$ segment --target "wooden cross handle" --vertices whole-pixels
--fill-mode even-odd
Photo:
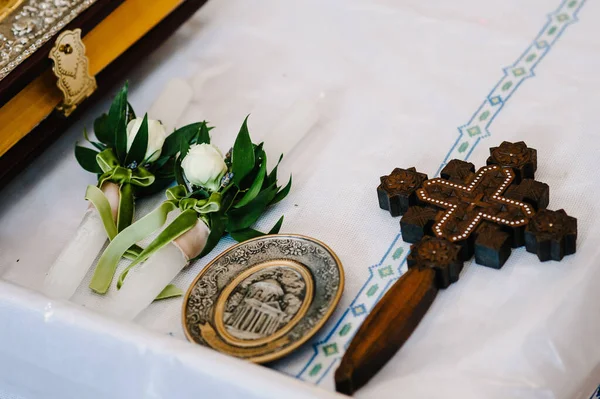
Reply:
[[[368,382],[403,345],[415,329],[435,298],[438,291],[435,281],[435,271],[430,268],[421,268],[417,266],[409,269],[389,290],[366,318],[351,342],[335,374],[336,390],[341,393],[351,395],[358,389]]]

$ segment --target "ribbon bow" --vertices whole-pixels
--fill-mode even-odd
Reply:
[[[173,202],[175,206],[176,206],[183,211],[192,210],[201,215],[209,213],[216,212],[220,209],[221,193],[213,192],[208,199],[197,199],[192,197],[188,197],[187,189],[182,185],[177,186],[173,187],[166,190],[166,196],[168,200]]]
[[[129,184],[142,187],[147,187],[154,183],[155,179],[154,175],[144,168],[140,166],[134,165],[137,166],[133,169],[121,166],[113,150],[109,148],[99,153],[96,157],[97,162],[103,172],[99,179],[98,184],[99,188],[106,181],[110,181],[120,185]]]
[[[103,172],[98,181],[98,189],[106,182],[111,182],[119,185],[119,201],[116,226],[117,232],[121,231],[132,223],[134,212],[134,199],[133,186],[147,187],[153,184],[155,180],[155,176],[146,169],[140,166],[133,169],[121,166],[113,150],[109,148],[99,153],[96,157],[97,162]],[[96,207],[100,213],[109,238],[112,239],[115,234],[111,235],[112,229],[108,220],[109,215],[112,221],[112,217],[110,213],[103,212],[104,207],[97,204],[87,195],[91,190],[89,186],[86,195],[86,199],[90,200]]]
[[[128,272],[131,268],[144,261],[157,251],[194,227],[199,218],[208,225],[202,216],[209,213],[218,212],[221,207],[221,195],[215,192],[205,199],[198,199],[190,197],[185,186],[181,185],[170,188],[166,192],[167,200],[156,209],[122,231],[112,240],[100,258],[89,286],[93,291],[103,294],[107,292],[116,271],[117,265],[120,259],[132,245],[146,238],[165,224],[168,214],[175,209],[180,209],[181,213],[167,226],[157,236],[134,260],[121,274],[116,287],[120,288]]]

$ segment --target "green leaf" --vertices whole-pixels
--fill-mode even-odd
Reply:
[[[221,206],[221,208],[226,215],[227,212],[231,207],[239,191],[232,183],[229,184],[225,190],[222,191]]]
[[[264,183],[265,186],[269,186],[272,184],[277,182],[277,173],[278,167],[281,162],[283,158],[283,154],[281,154],[279,159],[276,165],[270,173]]]
[[[225,231],[225,219],[222,215],[218,214],[211,214],[210,221],[211,227],[210,225],[211,230],[205,246],[203,250],[200,255],[192,260],[192,261],[200,258],[210,253],[219,242],[223,235]]]
[[[170,177],[174,178],[174,171],[175,159],[174,157],[164,158],[161,157],[156,161],[152,165],[152,170],[157,178],[165,178]]]
[[[89,137],[87,129],[84,126],[83,133],[84,137],[86,141],[87,141],[97,149],[100,151],[102,151],[106,149],[106,146],[101,143],[95,142],[90,140]]]
[[[128,105],[127,112],[127,122],[128,122],[136,118],[136,114],[132,106],[128,101],[127,104]]]
[[[256,198],[248,204],[243,207],[235,209],[231,209],[227,214],[228,219],[227,226],[227,231],[231,233],[237,231],[247,228],[254,224],[262,214],[266,208],[273,199],[277,193],[277,189],[276,185],[273,185],[260,192]]]
[[[263,236],[269,234],[277,234],[281,227],[285,216],[282,216],[268,233],[264,233],[260,231],[250,228],[248,228],[230,233],[231,237],[238,242],[242,242],[250,239]]]
[[[230,232],[231,237],[236,241],[239,242],[247,241],[247,240],[266,235],[266,234],[256,230],[249,228],[241,230],[234,232]]]
[[[292,184],[292,177],[290,174],[290,178],[286,186],[281,190],[280,190],[269,205],[272,205],[282,200],[289,194]]]
[[[180,185],[186,186],[186,182],[183,176],[183,170],[181,166],[181,157],[178,157],[175,162],[175,164],[174,169],[173,169],[176,180],[176,182]]]
[[[85,140],[89,142],[90,142],[90,141],[86,127],[84,125],[83,131],[83,135]]]
[[[183,160],[189,151],[191,144],[189,141],[182,140],[180,144],[181,144],[179,157],[182,161]]]
[[[101,174],[102,170],[96,161],[96,157],[99,153],[91,149],[85,147],[79,146],[75,146],[75,155],[76,159],[82,168],[89,172],[94,173]]]
[[[190,142],[199,131],[203,122],[198,122],[200,123],[195,123],[179,128],[169,135],[167,137],[163,145],[161,152],[161,157],[170,157],[174,155],[181,150],[182,142]]]
[[[210,144],[210,136],[209,132],[210,130],[207,125],[206,121],[202,122],[196,138],[196,144],[201,144],[203,143]]]
[[[97,149],[100,151],[104,151],[107,147],[104,145],[98,142],[90,141],[90,145],[91,144]]]
[[[234,205],[234,208],[240,208],[246,205],[255,198],[261,191],[266,174],[267,161],[266,154],[261,148],[259,156],[261,163],[259,171],[257,176],[251,186],[238,203]]]
[[[155,301],[182,296],[184,294],[183,290],[179,289],[179,288],[172,284],[170,284],[164,288],[155,299]]]
[[[108,124],[115,137],[115,148],[117,157],[122,164],[125,160],[127,152],[127,133],[126,133],[128,105],[127,98],[128,84],[126,83],[116,96],[110,108],[108,115]]]
[[[281,216],[281,217],[269,232],[268,234],[278,234],[282,226],[284,220],[284,216]]]
[[[126,156],[125,165],[129,165],[134,162],[141,164],[144,159],[148,145],[148,121],[147,114],[145,114],[141,125],[138,131]]]
[[[246,117],[235,141],[232,153],[232,163],[233,181],[239,188],[242,181],[247,174],[251,172],[255,165],[255,157],[253,145],[251,141],[247,126],[247,121],[248,117]]]
[[[115,146],[115,138],[114,133],[111,129],[108,123],[108,115],[103,113],[100,117],[96,118],[93,125],[95,134],[99,141],[112,148],[116,147]]]

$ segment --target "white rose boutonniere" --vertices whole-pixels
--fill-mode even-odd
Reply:
[[[164,126],[158,120],[147,119],[148,129],[148,135],[147,148],[143,159],[147,162],[155,162],[160,156],[163,145],[167,136]],[[134,140],[140,129],[144,118],[137,117],[139,118],[132,119],[127,125],[127,150],[130,150]]]
[[[104,309],[105,313],[124,319],[133,319],[158,296],[164,298],[178,294],[167,286],[188,263],[209,253],[226,233],[239,242],[267,234],[277,234],[283,222],[283,215],[267,233],[256,230],[254,226],[265,211],[286,197],[292,186],[291,176],[286,186],[279,186],[277,176],[277,166],[267,172],[267,156],[262,143],[254,144],[251,139],[245,120],[229,154],[225,159],[220,151],[210,143],[209,126],[204,122],[196,129],[188,130],[193,143],[183,142],[179,145],[170,145],[168,139],[165,146],[172,152],[179,154],[174,163],[174,173],[179,184],[166,190],[166,201],[150,213],[118,234],[110,243],[98,261],[89,287],[98,294],[106,294],[117,269],[117,264],[128,248],[157,231],[162,230],[118,277],[117,286],[118,291],[111,300],[111,306]],[[168,214],[176,210],[179,214],[173,219],[168,220]]]
[[[133,223],[136,199],[162,191],[176,179],[174,165],[182,146],[198,143],[196,134],[204,124],[200,122],[181,127],[168,135],[162,124],[156,120],[149,120],[147,114],[138,118],[128,100],[128,85],[126,84],[116,95],[108,111],[95,119],[93,125],[95,139],[91,140],[85,128],[83,137],[92,147],[75,145],[75,157],[82,168],[98,177],[97,184],[87,186],[85,198],[90,201],[90,205],[72,239],[63,249],[48,271],[42,290],[49,297],[57,299],[68,299],[74,294],[107,240],[114,237]],[[131,259],[136,258],[143,248],[133,244],[124,255]]]
[[[191,146],[188,153],[184,158],[182,162],[182,168],[185,175],[189,182],[195,186],[202,187],[212,192],[216,191],[220,188],[222,179],[228,169],[221,152],[215,146],[205,143],[197,144]]]

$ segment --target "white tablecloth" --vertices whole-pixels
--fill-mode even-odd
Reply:
[[[560,262],[543,263],[520,247],[498,271],[468,262],[458,283],[441,293],[409,342],[356,397],[565,398],[587,398],[600,381],[600,301],[598,257],[598,184],[600,61],[596,17],[600,18],[600,3],[588,0],[477,1],[306,0],[298,3],[269,0],[213,0],[129,76],[132,102],[138,113],[152,106],[168,84],[180,88],[179,105],[168,111],[176,125],[206,119],[216,126],[212,140],[226,152],[247,113],[253,138],[266,140],[271,160],[285,149],[281,177],[293,172],[294,184],[290,197],[267,213],[257,227],[270,226],[285,213],[283,232],[309,235],[328,243],[343,260],[347,285],[340,306],[320,334],[294,354],[271,366],[291,378],[181,342],[180,298],[154,304],[135,321],[137,326],[107,321],[93,312],[102,308],[102,299],[89,293],[85,281],[70,304],[52,303],[33,293],[4,283],[0,298],[0,318],[7,320],[0,336],[0,386],[9,394],[25,397],[189,397],[203,394],[229,397],[321,396],[333,389],[333,373],[353,333],[387,288],[405,271],[408,246],[400,240],[398,220],[378,208],[375,190],[380,177],[396,167],[413,167],[433,177],[448,159],[466,159],[481,167],[493,145],[522,140],[539,151],[536,178],[550,185],[550,209],[564,209],[579,220],[578,252]],[[72,146],[96,115],[108,108],[107,97],[0,193],[0,271],[5,281],[36,291],[48,267],[74,231],[87,204],[83,199],[86,184],[93,184],[95,177],[76,166]],[[185,288],[210,259],[234,242],[225,238],[215,251],[183,272],[174,283]],[[138,203],[138,215],[144,214],[163,199],[159,196]],[[37,377],[29,385],[22,373]]]

